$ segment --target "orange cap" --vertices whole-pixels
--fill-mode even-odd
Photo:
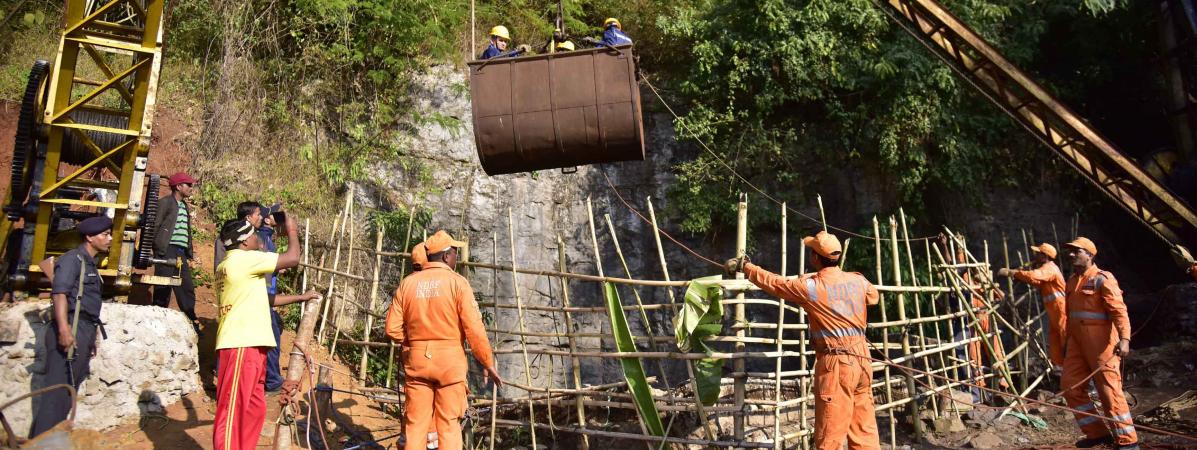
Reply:
[[[424,244],[420,243],[412,248],[411,253],[411,260],[414,267],[422,267],[428,263],[428,259]]]
[[[1087,251],[1091,255],[1097,255],[1097,250],[1095,244],[1087,238],[1083,237],[1079,237],[1063,246],[1067,247],[1071,247],[1083,249]]]
[[[808,236],[803,239],[803,243],[809,248],[813,250],[818,254],[834,261],[838,260],[842,253],[842,248],[838,238],[831,234],[824,231],[821,231],[813,236]]]
[[[461,247],[467,244],[465,242],[454,240],[445,230],[438,230],[435,234],[427,239],[423,244],[428,255],[442,252],[451,247]]]
[[[1030,246],[1031,250],[1045,254],[1049,259],[1055,259],[1057,255],[1057,251],[1054,246],[1047,243],[1042,243],[1037,246]]]

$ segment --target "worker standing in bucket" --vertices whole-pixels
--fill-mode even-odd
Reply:
[[[1087,238],[1079,237],[1064,246],[1075,270],[1066,285],[1066,305],[1068,314],[1066,355],[1061,383],[1066,389],[1064,396],[1070,408],[1099,416],[1074,414],[1077,423],[1086,436],[1075,444],[1079,448],[1089,448],[1101,445],[1116,445],[1117,449],[1139,449],[1137,435],[1123,390],[1120,368],[1122,359],[1130,353],[1131,325],[1118,283],[1110,272],[1099,269],[1093,260],[1097,252],[1096,245]],[[1103,409],[1099,410],[1090,398],[1083,380],[1092,373]]]
[[[880,449],[871,385],[872,376],[865,330],[867,323],[866,306],[878,304],[880,294],[867,279],[858,273],[843,272],[838,264],[842,254],[841,244],[834,235],[822,231],[813,236],[804,237],[803,243],[811,250],[813,263],[818,272],[791,279],[774,274],[740,257],[728,260],[724,266],[728,274],[743,271],[750,281],[769,294],[799,305],[809,314],[811,335],[816,350],[815,373],[815,448],[821,450],[839,450],[847,438],[849,449]]]
[[[515,51],[507,52],[511,39],[509,30],[504,25],[497,25],[492,27],[489,33],[490,42],[488,46],[479,57],[480,60],[484,60],[502,56],[515,57],[522,53],[527,53],[530,48],[526,45],[520,45]]]
[[[55,262],[51,293],[53,307],[51,321],[45,329],[45,385],[70,384],[77,390],[90,373],[90,360],[96,354],[98,346],[97,329],[103,334],[100,316],[102,305],[102,280],[97,269],[96,256],[102,252],[108,252],[112,241],[112,221],[104,216],[86,218],[76,226],[84,240],[83,244],[61,255]],[[31,425],[30,439],[48,430],[67,418],[72,406],[72,400],[67,390],[57,389],[42,395]]]
[[[393,298],[386,320],[386,332],[399,346],[406,379],[404,389],[406,401],[404,416],[405,450],[425,450],[430,433],[435,432],[441,450],[461,450],[463,445],[460,421],[467,406],[467,385],[468,363],[464,354],[463,341],[468,341],[474,357],[484,369],[484,381],[492,378],[498,387],[502,385],[479,309],[468,281],[454,271],[458,255],[458,249],[465,244],[454,239],[441,229],[423,243],[428,258],[421,270],[403,279]]]
[[[1051,363],[1058,368],[1063,366],[1064,358],[1064,349],[1067,321],[1067,315],[1065,303],[1065,280],[1059,268],[1053,261],[1057,255],[1055,247],[1047,243],[1042,243],[1037,246],[1031,246],[1033,270],[1022,270],[1003,268],[998,271],[998,275],[1013,277],[1018,280],[1033,285],[1038,289],[1043,305],[1048,317],[1049,327],[1049,350]]]

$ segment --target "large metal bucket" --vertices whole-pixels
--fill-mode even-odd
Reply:
[[[610,48],[599,48],[514,58],[501,58],[470,62],[472,108],[475,139],[481,165],[488,176],[627,160],[643,160],[645,155],[641,109],[632,44]]]

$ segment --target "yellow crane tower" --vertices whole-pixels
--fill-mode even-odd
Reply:
[[[152,222],[156,207],[158,176],[146,176],[163,44],[163,0],[69,0],[65,2],[63,29],[54,62],[37,61],[31,70],[18,119],[10,187],[0,225],[3,289],[20,296],[49,286],[39,262],[69,250],[80,241],[72,230],[76,221],[95,214],[106,214],[113,218],[113,241],[109,254],[101,258],[100,272],[110,293],[126,299],[133,283],[178,284],[178,279],[149,276],[142,270],[152,263]]]

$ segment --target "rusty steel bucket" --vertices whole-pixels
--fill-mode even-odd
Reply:
[[[641,109],[632,44],[514,58],[499,58],[469,62],[474,133],[479,159],[487,175],[496,175],[619,161],[644,160],[645,153]]]

